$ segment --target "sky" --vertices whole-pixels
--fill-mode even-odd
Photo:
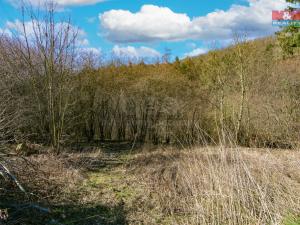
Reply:
[[[272,35],[278,28],[272,26],[272,10],[282,10],[287,6],[284,0],[191,0],[54,0],[57,5],[58,17],[66,18],[68,15],[72,20],[72,24],[80,30],[78,46],[84,50],[93,52],[97,55],[108,56],[112,55],[131,58],[160,58],[166,53],[170,53],[173,57],[177,56],[181,58],[202,54],[212,49],[225,47],[231,43],[236,34],[245,35],[251,39]],[[9,33],[20,28],[21,14],[19,8],[20,0],[0,0],[0,32]],[[28,4],[37,7],[44,4],[45,0],[26,0]],[[30,22],[27,27],[30,29]]]

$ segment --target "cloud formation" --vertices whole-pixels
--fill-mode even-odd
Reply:
[[[106,38],[114,42],[120,43],[162,41],[174,41],[190,39],[213,40],[223,40],[232,38],[234,33],[247,32],[250,37],[255,37],[272,34],[276,28],[272,27],[271,20],[271,14],[272,10],[280,9],[284,9],[286,6],[285,0],[248,0],[248,6],[237,5],[233,5],[227,10],[217,10],[204,16],[192,18],[185,14],[177,13],[166,7],[161,7],[153,5],[143,5],[139,12],[134,13],[126,10],[111,10],[99,15],[100,22],[104,31],[103,34]]]
[[[205,48],[197,48],[193,50],[192,51],[185,54],[184,53],[184,57],[193,57],[207,53],[209,50]]]
[[[59,33],[61,29],[66,29],[68,25],[72,27],[70,27],[70,32],[75,34],[76,36],[77,34],[77,39],[75,43],[76,50],[80,53],[82,57],[88,57],[92,56],[98,58],[102,55],[102,51],[101,48],[99,48],[91,47],[85,31],[75,26],[63,22],[59,23],[55,23],[55,28]],[[12,21],[7,21],[4,29],[0,28],[0,36],[2,33],[11,36],[15,36],[20,38],[24,38],[25,33],[24,32],[24,28],[25,26],[25,31],[28,39],[35,39],[35,33],[38,25],[36,24],[40,24],[43,28],[44,23],[41,21],[35,21],[37,20],[30,21],[26,21],[24,22],[24,26],[23,28],[23,24],[19,19]]]
[[[0,36],[6,36],[11,37],[12,35],[11,31],[10,30],[6,28],[4,29],[0,28]]]
[[[85,47],[77,49],[81,52],[80,53],[88,55],[92,54],[93,55],[97,57],[101,56],[102,52],[102,49],[100,48],[88,47]]]
[[[43,21],[31,20],[33,21],[26,21],[24,22],[24,26],[23,28],[23,21],[22,23],[21,21],[17,19],[13,21],[7,21],[4,29],[0,29],[0,31],[3,30],[10,34],[10,37],[12,34],[21,38],[24,38],[25,34],[24,32],[24,28],[25,27],[26,36],[30,39],[34,39],[35,37],[35,33],[37,30],[37,28],[40,24],[43,28]],[[72,34],[76,35],[77,39],[75,44],[79,47],[89,46],[89,42],[87,38],[87,35],[85,31],[75,26],[62,22],[60,22],[55,24],[55,29],[57,29],[56,33],[58,33],[62,30],[67,29],[67,27],[70,27],[70,34]]]
[[[160,53],[154,49],[147,47],[143,46],[141,47],[137,47],[137,48],[132,46],[122,47],[118,45],[115,45],[112,50],[112,54],[117,57],[120,58],[130,61],[149,60],[155,60],[160,58],[161,57],[161,53]]]

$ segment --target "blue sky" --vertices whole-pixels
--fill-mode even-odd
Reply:
[[[277,9],[285,9],[285,0],[224,0],[220,1],[204,0],[107,0],[55,0],[60,10],[61,16],[70,16],[74,25],[82,30],[82,37],[81,47],[106,55],[113,53],[116,55],[134,57],[160,57],[167,49],[171,50],[173,56],[183,57],[201,54],[215,47],[222,47],[230,44],[235,33],[246,33],[249,38],[254,38],[273,34],[276,28],[272,27],[271,18],[271,11]],[[17,22],[21,18],[17,5],[20,0],[0,0],[0,31],[14,29]],[[28,0],[34,7],[46,0]]]

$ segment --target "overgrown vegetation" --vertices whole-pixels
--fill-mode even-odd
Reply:
[[[138,155],[134,161],[135,169],[143,174],[140,178],[146,182],[148,189],[147,196],[155,205],[152,209],[155,213],[159,224],[287,224],[297,220],[299,209],[299,172],[298,154],[286,151],[281,152],[277,151],[255,150],[235,148],[228,149],[220,147],[216,148],[193,149],[185,152],[163,151]]]
[[[266,224],[297,224],[300,214],[299,184],[300,104],[300,78],[298,46],[285,37],[284,30],[277,38],[273,37],[251,41],[242,36],[233,37],[232,45],[225,49],[209,51],[206,55],[169,62],[165,57],[156,64],[122,62],[120,58],[102,64],[90,54],[83,54],[78,46],[78,31],[69,20],[58,21],[52,4],[46,10],[36,13],[29,9],[23,9],[24,18],[30,18],[31,32],[27,31],[25,21],[15,35],[0,35],[0,223],[15,224]],[[299,28],[292,39],[299,45]],[[139,151],[144,144],[145,152]],[[255,148],[268,148],[261,151]]]
[[[156,144],[211,144],[226,143],[226,137],[243,146],[272,147],[282,147],[289,148],[297,146],[299,142],[300,97],[299,92],[300,79],[297,61],[299,56],[289,59],[282,59],[275,39],[271,38],[249,42],[243,37],[234,37],[233,45],[224,50],[214,50],[203,56],[170,63],[147,65],[142,63],[125,65],[116,60],[100,67],[95,67],[90,57],[80,57],[76,52],[76,36],[78,32],[68,21],[58,22],[52,7],[39,18],[30,10],[33,30],[29,35],[25,28],[19,35],[11,37],[1,36],[1,80],[2,90],[7,91],[10,101],[12,113],[18,114],[18,130],[13,135],[13,139],[22,142],[27,141],[42,144],[51,145],[58,153],[60,147],[73,143],[100,141],[128,141],[144,143],[149,142]]]
[[[13,158],[9,160],[11,169],[28,192],[24,193],[19,191],[17,187],[1,180],[0,208],[4,209],[8,208],[8,215],[7,224],[105,224],[109,225],[136,224],[266,224],[281,224],[285,225],[298,224],[299,218],[300,192],[299,152],[291,150],[250,149],[236,148],[208,147],[191,149],[184,151],[172,148],[152,150],[148,147],[141,151],[137,149],[130,154],[130,146],[124,151],[109,150],[106,146],[81,153],[64,153],[59,156],[42,155],[27,157],[26,160]]]
[[[297,66],[297,57],[285,60],[276,57],[275,40],[271,39],[257,41],[240,43],[225,50],[213,51],[202,57],[180,61],[170,64],[148,65],[143,64],[133,65],[125,65],[111,64],[97,69],[86,67],[79,71],[64,75],[66,84],[61,84],[60,76],[51,79],[53,84],[49,85],[44,75],[37,74],[33,75],[23,67],[14,66],[14,74],[10,70],[3,71],[10,85],[5,85],[11,89],[11,103],[17,113],[23,112],[18,119],[18,139],[43,144],[51,144],[56,148],[62,144],[110,140],[160,143],[193,144],[220,143],[220,138],[230,137],[235,139],[237,143],[244,146],[291,147],[297,146],[299,139],[299,134],[300,102],[299,92],[300,78]],[[50,92],[55,95],[55,102],[48,96],[52,86],[56,90]],[[53,105],[55,112],[49,113],[49,100]],[[12,59],[13,63],[22,59]],[[23,76],[24,71],[29,76]],[[58,87],[57,82],[64,87]]]

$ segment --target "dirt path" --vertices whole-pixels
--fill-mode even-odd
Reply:
[[[73,224],[92,225],[96,224],[107,225],[119,225],[128,224],[127,215],[132,206],[134,201],[138,195],[135,177],[129,173],[128,173],[126,168],[128,163],[131,159],[129,153],[130,149],[125,149],[115,148],[114,151],[105,149],[100,151],[82,155],[69,160],[73,164],[83,172],[84,179],[78,188],[76,195],[78,195],[78,204],[67,206],[65,205],[56,207],[54,211],[59,218],[59,222],[63,224]]]

